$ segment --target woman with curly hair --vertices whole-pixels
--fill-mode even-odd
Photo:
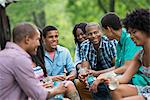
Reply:
[[[128,31],[131,35],[131,37],[137,46],[142,46],[143,48],[143,50],[138,53],[134,58],[133,62],[129,67],[127,70],[122,76],[118,77],[118,80],[120,84],[118,88],[116,90],[112,91],[111,90],[112,95],[112,99],[115,100],[150,100],[150,58],[149,60],[150,56],[150,10],[142,9],[138,9],[127,15],[123,23],[128,30]],[[136,86],[127,84],[135,73],[136,73],[141,65],[143,66],[142,73],[146,75],[147,76],[148,84],[145,86]]]

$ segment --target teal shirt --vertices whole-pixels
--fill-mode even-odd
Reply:
[[[123,28],[122,27],[122,32],[120,40],[117,45],[116,47],[117,51],[116,61],[115,62],[115,66],[119,67],[123,65],[124,65],[125,61],[130,60],[132,60],[133,59],[135,54],[143,48],[141,47],[139,47],[135,45],[135,44],[130,37],[130,33],[129,35],[126,30]]]
[[[49,54],[46,50],[45,53],[45,57],[44,57],[46,69],[49,76],[63,75],[64,73],[64,69],[65,67],[68,73],[74,70],[75,70],[74,64],[72,60],[72,58],[68,49],[58,45],[55,53],[54,60],[51,59]]]

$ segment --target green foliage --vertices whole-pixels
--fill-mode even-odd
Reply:
[[[90,0],[69,0],[67,7],[66,7],[70,17],[72,21],[72,23],[73,25],[77,23],[84,22],[91,22],[96,21],[96,23],[99,19],[99,16],[104,13],[102,12],[100,12],[99,7],[98,8],[96,0],[93,1],[95,2],[93,2]]]
[[[72,56],[74,54],[74,50],[75,46],[73,39],[74,41],[72,33],[72,25],[69,17],[66,12],[66,8],[65,7],[67,3],[67,0],[61,1],[63,0],[55,0],[55,3],[54,1],[50,3],[47,3],[46,7],[45,5],[46,20],[46,24],[49,25],[53,25],[57,27],[59,31],[59,44],[64,46],[68,48],[71,52]]]
[[[38,14],[42,11],[40,10],[43,10],[44,4],[44,2],[40,2],[45,0],[43,0],[21,0],[15,3],[10,4],[7,8],[7,13],[9,16],[9,17],[11,24],[12,28],[16,23],[26,21],[33,22],[33,12],[37,12],[35,13]]]
[[[27,21],[35,23],[38,26],[42,28],[46,25],[52,25],[56,26],[59,30],[59,44],[62,45],[66,47],[71,51],[71,55],[74,56],[74,52],[75,48],[74,39],[72,32],[74,25],[81,22],[98,22],[98,24],[100,19],[104,14],[104,12],[100,5],[99,6],[98,0],[20,0],[19,2],[10,4],[7,8],[7,13],[9,17],[11,26],[11,28],[16,24],[23,21]],[[136,8],[150,8],[149,3],[150,5],[150,0],[115,0],[115,12],[122,18],[124,18],[127,12],[131,11]],[[102,4],[108,12],[110,8],[110,0],[101,0]]]
[[[147,2],[150,2],[150,0],[116,0],[116,13],[122,18],[124,18],[126,15],[128,13],[135,9],[142,8],[147,8],[145,9],[150,8],[150,4],[149,6],[150,3]]]

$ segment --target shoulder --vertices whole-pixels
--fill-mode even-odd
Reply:
[[[25,55],[21,55],[14,58],[14,63],[17,65],[26,65],[24,66],[28,65],[31,65],[32,63],[31,57],[23,56]]]
[[[18,53],[16,56],[17,57],[12,57],[11,60],[12,58],[12,62],[10,62],[12,70],[15,72],[19,72],[17,71],[24,72],[24,71],[28,72],[32,71],[32,61],[30,56],[28,56],[21,54]]]
[[[109,44],[110,42],[110,41],[106,36],[102,36],[101,39],[102,43]]]
[[[107,45],[105,46],[109,46],[113,47],[117,45],[118,43],[118,41],[114,39],[115,40],[109,40],[106,36],[102,36],[102,40],[103,44]]]
[[[88,40],[86,40],[84,41],[80,44],[81,49],[83,47],[89,46],[90,45],[90,41]]]
[[[87,38],[87,40],[83,41],[80,45],[89,43],[90,42]]]
[[[138,51],[135,55],[135,59],[141,62],[142,61],[142,57],[144,52],[144,50],[142,50]]]
[[[121,40],[123,40],[122,45],[129,46],[127,47],[137,48],[136,44],[135,44],[131,38],[130,34],[128,33],[127,32],[125,29],[122,29],[123,32],[122,33],[124,34],[124,38]]]
[[[128,41],[132,41],[132,40],[129,33],[127,32],[125,28],[122,28],[122,36],[124,40]]]
[[[57,46],[57,51],[60,52],[69,52],[69,49],[60,45]]]
[[[26,59],[30,59],[30,55],[26,52],[24,52],[14,49],[5,49],[0,52],[0,56],[4,57],[8,57],[8,59],[13,59],[13,61],[18,61],[16,62],[21,61],[25,61]]]

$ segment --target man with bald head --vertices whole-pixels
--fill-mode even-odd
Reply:
[[[88,68],[88,72],[96,77],[101,74],[109,71],[113,70],[112,65],[114,65],[114,61],[113,61],[116,55],[116,50],[115,45],[116,47],[116,41],[109,41],[109,39],[107,37],[103,36],[102,32],[100,28],[99,24],[91,22],[92,23],[88,23],[86,27],[86,35],[89,40],[90,41],[85,42],[82,44],[80,54],[81,52],[82,66],[82,67],[86,67]],[[110,100],[110,98],[108,90],[107,85],[103,84],[100,84],[98,88],[98,93],[95,93],[95,91],[91,91],[94,100]],[[79,74],[79,79],[84,81],[85,80],[83,76]]]
[[[0,52],[0,99],[3,100],[28,100],[28,96],[29,97],[34,100],[45,100],[59,93],[63,93],[66,89],[62,84],[54,89],[50,91],[46,90],[46,89],[39,85],[39,81],[35,79],[35,78],[32,66],[32,62],[31,58],[29,54],[36,54],[37,48],[40,44],[39,45],[40,34],[36,26],[33,25],[29,23],[19,23],[13,30],[13,42],[7,42],[5,49]],[[56,90],[58,91],[53,91]]]

